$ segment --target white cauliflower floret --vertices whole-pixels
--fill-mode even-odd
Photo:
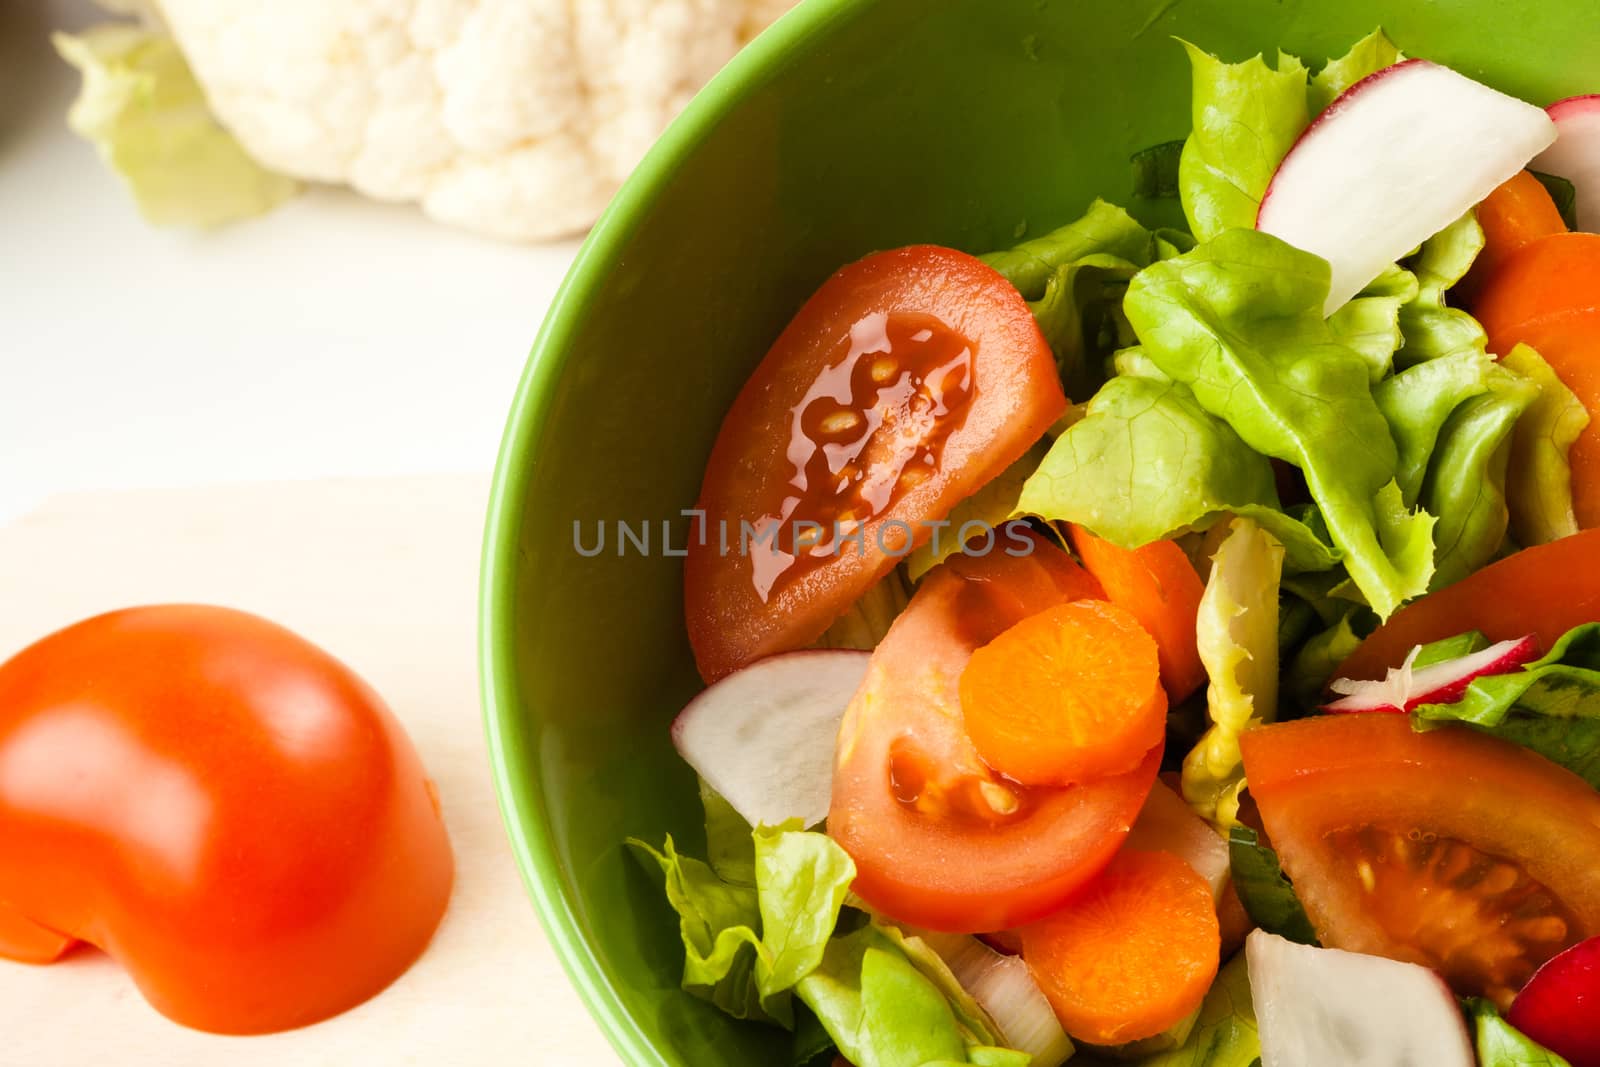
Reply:
[[[176,38],[218,118],[253,157],[274,170],[308,180],[348,184],[375,199],[416,202],[433,218],[511,239],[542,239],[568,234],[588,226],[669,120],[740,46],[790,5],[794,0],[146,0]]]

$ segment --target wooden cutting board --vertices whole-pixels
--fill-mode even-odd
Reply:
[[[476,577],[488,479],[475,476],[436,476],[66,496],[0,531],[0,660],[64,624],[113,608],[159,601],[202,601],[248,609],[288,626],[339,656],[379,690],[410,732],[439,789],[457,860],[457,882],[450,908],[432,945],[412,970],[380,996],[341,1017],[293,1033],[228,1039],[185,1030],[151,1010],[116,965],[93,950],[80,949],[55,966],[32,967],[0,961],[0,1066],[9,1067],[343,1067],[523,1065],[574,1067],[618,1062],[567,981],[524,892],[498,813],[481,729],[475,657]]]

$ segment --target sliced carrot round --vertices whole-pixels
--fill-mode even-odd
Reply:
[[[1088,572],[1101,584],[1107,599],[1129,611],[1155,640],[1159,651],[1162,681],[1171,704],[1178,704],[1205,684],[1206,674],[1196,646],[1196,621],[1204,586],[1187,555],[1173,541],[1158,541],[1130,550],[1101,539],[1079,525],[1071,527],[1072,543]]]
[[[1188,863],[1169,853],[1123,851],[1104,872],[1060,912],[1021,930],[1023,957],[1069,1035],[1084,1042],[1113,1046],[1154,1036],[1182,1022],[1199,1007],[1219,968],[1220,928],[1209,884]]]
[[[1083,600],[1060,605],[1022,620],[973,653],[960,678],[960,700],[965,730],[978,752],[993,769],[1025,785],[1068,785],[1131,771],[1163,740],[1167,700],[1161,685],[1156,643],[1129,612],[1105,601]]]

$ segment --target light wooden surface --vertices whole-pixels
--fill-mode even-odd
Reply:
[[[0,660],[59,626],[113,608],[158,601],[204,601],[252,610],[290,627],[342,658],[384,694],[410,732],[439,789],[458,864],[456,891],[438,936],[418,964],[384,994],[342,1017],[300,1031],[257,1038],[222,1038],[185,1030],[153,1012],[109,959],[85,949],[45,969],[0,962],[0,1065],[22,1067],[383,1067],[402,1065],[570,1067],[618,1063],[570,987],[523,890],[498,814],[485,753],[475,670],[476,575],[487,478],[440,476],[63,496],[0,532]]]

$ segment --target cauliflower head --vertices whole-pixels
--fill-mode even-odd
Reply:
[[[309,181],[346,184],[377,200],[417,203],[433,219],[513,240],[548,239],[587,228],[671,118],[740,47],[791,5],[795,0],[133,0],[171,32],[219,120],[255,160],[274,171]]]

